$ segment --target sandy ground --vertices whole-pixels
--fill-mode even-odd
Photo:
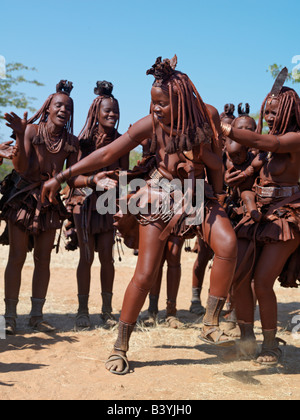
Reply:
[[[292,324],[294,316],[300,315],[299,290],[285,290],[277,287],[279,303],[279,336],[287,341],[282,362],[279,366],[271,368],[259,367],[250,362],[221,363],[219,356],[225,351],[202,343],[198,338],[201,320],[189,312],[191,292],[191,271],[196,254],[184,253],[182,281],[178,298],[179,317],[185,324],[184,328],[175,331],[166,327],[163,321],[166,297],[164,276],[160,305],[161,324],[155,329],[138,328],[132,337],[129,355],[133,372],[123,377],[110,374],[104,367],[104,362],[109,354],[116,338],[116,330],[108,331],[102,327],[99,315],[101,307],[99,279],[99,264],[93,265],[90,309],[93,327],[90,331],[74,332],[74,320],[77,308],[76,271],[78,253],[63,251],[57,255],[53,253],[51,281],[45,309],[45,317],[57,327],[57,333],[49,335],[33,333],[27,325],[30,308],[32,265],[32,255],[29,254],[24,271],[19,305],[18,332],[16,336],[0,340],[0,400],[150,400],[154,401],[169,400],[297,400],[300,396],[300,333],[297,338],[291,332],[296,325]],[[124,292],[134,270],[136,259],[131,250],[125,249],[122,263],[116,261],[116,277],[113,304],[115,314],[119,316]],[[0,273],[2,280],[7,257],[7,247],[0,247]],[[208,271],[202,298],[206,301],[209,275]],[[4,313],[3,292],[1,287],[0,296],[0,314]],[[256,329],[258,340],[262,339],[260,325],[257,320]]]

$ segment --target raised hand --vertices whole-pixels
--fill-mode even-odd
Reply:
[[[28,114],[29,113],[25,112],[22,119],[16,114],[12,112],[10,113],[5,113],[3,118],[7,121],[6,125],[12,129],[15,133],[20,135],[24,135],[27,125],[27,118]]]

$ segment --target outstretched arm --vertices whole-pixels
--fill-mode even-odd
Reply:
[[[226,124],[222,126],[223,133],[235,141],[242,145],[264,151],[267,151],[275,153],[293,153],[300,152],[300,133],[291,132],[280,136],[273,135],[267,134],[260,134],[246,130],[238,129]]]
[[[151,137],[152,131],[152,118],[150,114],[148,116],[140,120],[136,123],[123,135],[110,144],[97,150],[67,169],[66,171],[60,173],[59,175],[45,183],[42,192],[42,202],[48,195],[50,202],[56,203],[55,197],[56,193],[59,189],[61,183],[79,175],[96,171],[112,164],[126,154],[136,147],[146,138]]]

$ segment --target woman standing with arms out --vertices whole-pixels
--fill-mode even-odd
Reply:
[[[251,287],[251,281],[254,277],[255,292],[259,303],[262,327],[264,339],[261,352],[256,360],[259,364],[268,365],[277,365],[281,355],[277,333],[277,301],[274,289],[274,283],[283,271],[290,271],[288,266],[292,261],[300,243],[300,192],[299,188],[300,168],[300,98],[294,90],[283,86],[288,69],[284,69],[277,79],[271,92],[267,96],[262,105],[257,133],[238,129],[228,125],[223,125],[223,131],[225,135],[242,145],[263,151],[269,152],[266,158],[254,187],[257,205],[260,213],[260,218],[252,219],[249,212],[242,220],[236,228],[239,254],[237,271],[235,276],[234,289],[234,298],[238,322],[242,333],[240,344],[233,353],[228,354],[228,358],[234,357],[245,357],[255,358],[257,349],[254,328],[253,294]],[[282,285],[286,287],[298,287],[299,272],[294,271],[290,277],[288,282]],[[269,127],[269,134],[261,135],[263,116]]]
[[[236,265],[236,237],[228,219],[217,199],[223,200],[222,152],[218,131],[220,124],[219,116],[215,108],[204,104],[199,94],[187,75],[175,70],[177,60],[175,56],[172,60],[157,59],[155,65],[146,73],[154,75],[155,81],[151,90],[151,113],[131,126],[129,131],[101,150],[96,151],[72,167],[71,172],[65,171],[44,185],[43,197],[49,196],[50,201],[55,201],[55,193],[60,187],[60,183],[69,177],[104,167],[112,163],[133,149],[145,139],[152,138],[151,150],[156,156],[156,169],[150,172],[147,187],[154,189],[157,180],[168,189],[165,182],[175,178],[204,179],[206,172],[216,195],[207,187],[206,213],[201,227],[205,238],[216,255],[211,273],[210,291],[202,334],[202,338],[212,344],[228,344],[228,339],[219,328],[219,316],[231,285]],[[167,240],[174,227],[177,232],[186,220],[183,216],[176,224],[178,214],[170,212],[169,221],[163,219],[160,206],[156,214],[141,215],[139,235],[139,253],[135,273],[126,291],[119,326],[119,334],[112,353],[105,366],[111,373],[124,374],[130,369],[127,358],[130,337],[134,329],[137,318],[148,294],[156,279]],[[171,203],[174,196],[161,188],[157,193],[162,197],[168,197]],[[140,189],[139,197],[144,198]]]
[[[62,223],[68,214],[58,196],[56,205],[52,204],[47,200],[42,205],[41,198],[41,190],[45,181],[59,173],[63,168],[65,161],[68,167],[77,162],[78,146],[77,138],[73,136],[73,101],[70,97],[72,83],[62,80],[57,86],[56,93],[49,96],[40,110],[27,122],[27,112],[22,120],[15,114],[4,114],[8,126],[13,129],[16,137],[17,154],[13,157],[14,171],[2,182],[1,217],[8,223],[9,233],[9,257],[5,272],[5,313],[7,334],[15,334],[16,330],[17,307],[21,282],[22,269],[27,256],[29,236],[34,235],[34,270],[32,284],[32,307],[30,315],[30,326],[36,330],[49,333],[55,328],[43,319],[43,307],[45,303],[50,276],[50,259],[55,239],[56,230],[61,228]]]
[[[91,268],[94,258],[94,252],[98,253],[101,269],[100,277],[101,281],[102,299],[103,304],[101,317],[107,327],[115,326],[116,321],[112,314],[112,306],[113,286],[115,273],[113,257],[113,250],[115,235],[113,215],[109,214],[100,215],[96,208],[96,202],[102,193],[96,191],[96,184],[93,184],[91,194],[85,198],[83,204],[75,207],[73,213],[80,251],[80,259],[77,271],[78,294],[79,306],[76,322],[76,328],[87,328],[91,326],[90,322],[88,305],[90,289],[91,273]],[[95,151],[99,150],[112,143],[120,136],[116,128],[119,122],[119,104],[112,94],[113,86],[109,81],[98,82],[94,92],[97,96],[90,107],[85,125],[78,137],[80,144],[80,160],[84,158]],[[124,171],[129,169],[129,153],[104,168],[107,172],[119,169]],[[93,176],[93,172],[88,174]]]

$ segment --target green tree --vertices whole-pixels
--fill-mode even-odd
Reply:
[[[130,169],[133,169],[134,166],[136,166],[137,162],[142,159],[142,151],[138,148],[133,150],[130,153],[129,161],[129,165]]]
[[[6,160],[1,166],[0,164],[0,181],[2,181],[5,177],[7,175],[12,172],[13,166],[11,162]]]
[[[265,120],[263,120],[263,123],[262,134],[267,134],[269,131],[268,126]],[[256,122],[258,124],[260,113],[261,112],[258,112],[254,114],[250,114],[250,115]]]
[[[0,118],[3,119],[4,109],[9,107],[12,108],[28,110],[31,112],[35,112],[35,109],[31,106],[33,101],[37,98],[28,96],[24,93],[19,90],[19,85],[26,84],[30,84],[36,86],[42,86],[44,85],[36,80],[29,80],[24,74],[24,73],[36,71],[36,69],[25,65],[21,63],[8,63],[6,66],[6,76],[4,79],[0,79]]]
[[[267,73],[268,71],[275,80],[276,78],[282,69],[284,67],[281,65],[279,65],[275,63],[271,65],[268,68]],[[300,75],[299,71],[296,71],[296,67],[295,66],[295,70],[290,72],[289,72],[287,80],[288,81],[292,82],[293,84],[298,83],[300,83]]]

